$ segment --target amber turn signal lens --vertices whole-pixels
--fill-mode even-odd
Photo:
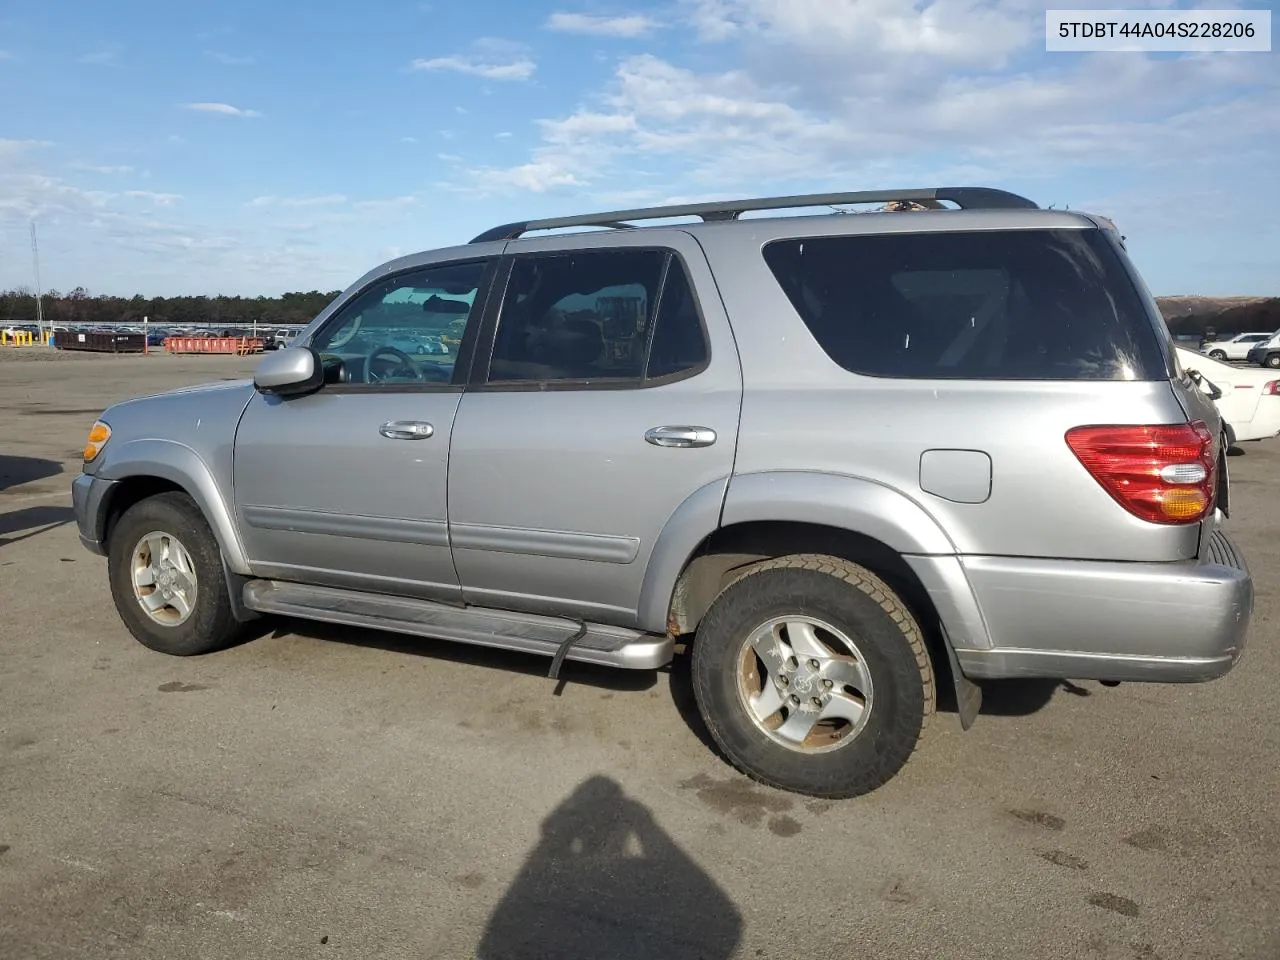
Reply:
[[[101,421],[96,421],[90,430],[87,441],[83,450],[83,461],[88,463],[97,457],[109,439],[111,434],[110,426]]]
[[[1172,519],[1184,520],[1197,519],[1204,513],[1207,503],[1207,498],[1202,490],[1195,488],[1175,489],[1166,491],[1160,505],[1164,515]]]

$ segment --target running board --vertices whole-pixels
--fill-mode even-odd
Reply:
[[[458,607],[422,600],[296,583],[258,579],[244,584],[243,601],[246,607],[257,612],[452,641],[554,657],[561,651],[564,659],[626,669],[653,670],[667,664],[673,656],[673,639],[607,625],[579,623],[571,620],[476,607]]]

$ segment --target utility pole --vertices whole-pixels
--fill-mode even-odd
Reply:
[[[33,219],[31,223],[31,245],[32,249],[35,283],[36,307],[36,314],[37,326],[40,340],[43,344],[46,340],[42,310],[42,294],[39,267],[39,259],[36,223]]]

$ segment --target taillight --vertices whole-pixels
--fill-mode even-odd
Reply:
[[[1157,425],[1105,425],[1076,427],[1067,432],[1066,441],[1086,469],[1121,506],[1140,518],[1154,523],[1177,524],[1198,522],[1211,512],[1215,502],[1217,475],[1213,436],[1203,422]]]
[[[1262,391],[1263,395],[1280,395],[1280,381],[1269,381],[1263,385]]]

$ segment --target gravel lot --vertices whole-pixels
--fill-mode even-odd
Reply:
[[[988,686],[985,713],[967,734],[945,713],[904,773],[872,796],[843,803],[814,802],[756,787],[734,773],[704,745],[682,661],[668,673],[628,675],[567,664],[559,697],[541,659],[303,624],[272,624],[254,643],[189,661],[148,652],[125,632],[110,603],[103,562],[79,547],[67,495],[85,433],[102,406],[130,395],[248,373],[254,359],[92,356],[0,348],[0,958],[280,958],[831,958],[1258,958],[1280,958],[1280,742],[1270,682],[1278,673],[1276,576],[1280,569],[1280,440],[1251,445],[1231,462],[1236,517],[1231,527],[1255,574],[1258,598],[1250,646],[1237,670],[1214,684],[1179,687],[1019,684]]]

